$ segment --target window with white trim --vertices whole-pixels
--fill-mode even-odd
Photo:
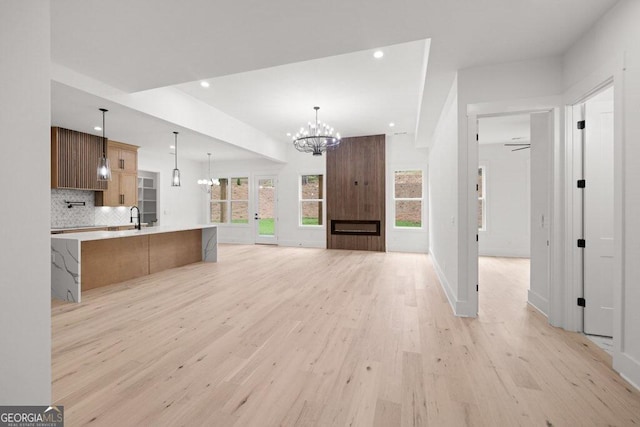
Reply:
[[[394,195],[395,217],[395,227],[400,228],[422,228],[423,196],[423,170],[401,170],[394,172]]]
[[[210,211],[210,219],[212,223],[221,223],[248,224],[249,220],[249,182],[248,177],[232,177],[230,178],[220,178],[213,180],[213,185],[211,186]]]
[[[324,215],[323,211],[324,199],[324,177],[320,174],[313,175],[301,175],[299,181],[299,226],[320,226],[324,225]]]

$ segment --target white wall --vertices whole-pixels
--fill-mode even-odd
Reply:
[[[4,160],[0,169],[0,178],[4,184],[0,192],[3,201],[0,205],[0,239],[2,243],[0,297],[0,405],[47,405],[51,403],[50,236],[50,84],[49,75],[50,53],[50,16],[49,1],[27,2],[18,0],[0,2],[0,108],[0,130]]]
[[[562,93],[562,57],[544,58],[465,69],[459,71],[458,78],[459,147],[460,145],[459,160],[460,168],[468,168],[465,174],[459,173],[461,182],[469,183],[467,187],[460,186],[461,201],[458,212],[460,219],[475,217],[475,206],[463,202],[475,198],[475,180],[469,179],[470,174],[476,174],[477,163],[473,157],[476,153],[469,149],[474,142],[468,132],[468,116],[470,111],[477,113],[488,105],[503,105],[504,111],[508,111],[509,106],[524,106],[523,111],[549,107],[549,99],[559,102],[557,96]],[[458,304],[465,308],[464,315],[473,316],[477,315],[477,267],[473,268],[476,252],[472,246],[477,232],[475,227],[466,227],[459,237],[460,252],[458,294]],[[552,108],[561,107],[554,104]],[[461,250],[464,246],[469,250]],[[552,152],[550,147],[546,152]]]
[[[479,149],[479,165],[485,166],[486,212],[486,230],[479,231],[479,254],[483,256],[529,257],[530,251],[530,232],[529,228],[530,218],[529,208],[530,204],[530,150],[523,150],[512,152],[513,147],[506,147],[502,144],[480,144]],[[480,120],[480,129],[482,129],[482,120]]]
[[[141,148],[138,153],[138,169],[141,170],[160,173],[157,185],[158,196],[160,200],[158,215],[159,225],[189,225],[207,223],[206,206],[203,200],[203,193],[196,181],[206,176],[202,171],[202,163],[195,161],[178,158],[178,167],[181,173],[181,187],[171,187],[172,173],[174,166],[174,156],[169,154],[150,152]]]
[[[429,248],[436,271],[455,313],[458,313],[457,305],[458,279],[458,227],[457,223],[458,203],[458,89],[456,78],[451,88],[438,123],[434,137],[434,142],[429,152],[428,184],[429,188]]]
[[[601,19],[564,55],[564,82],[568,89],[567,103],[575,102],[576,97],[583,96],[607,78],[614,77],[615,102],[614,112],[615,120],[615,176],[616,186],[614,201],[616,208],[615,233],[616,249],[615,253],[616,269],[613,279],[615,288],[614,317],[614,368],[636,385],[640,385],[640,311],[636,308],[640,297],[640,262],[640,246],[635,238],[625,238],[640,235],[640,188],[634,184],[640,181],[640,120],[640,36],[640,2],[633,0],[622,0]]]
[[[428,231],[428,198],[427,194],[428,182],[427,160],[427,148],[416,148],[414,135],[410,134],[387,135],[385,144],[386,168],[386,245],[387,251],[396,252],[406,252],[427,253],[429,244]],[[423,170],[423,193],[422,228],[418,229],[408,228],[395,228],[394,178],[395,171],[402,170]]]

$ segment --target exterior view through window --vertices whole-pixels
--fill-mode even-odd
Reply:
[[[249,190],[249,184],[248,177],[234,177],[230,178],[221,178],[215,179],[211,188],[211,199],[210,218],[212,223],[232,223],[247,224],[249,216],[248,206]]]
[[[420,170],[406,170],[404,171],[395,171],[394,178],[395,223],[395,227],[409,227],[418,228],[422,227],[423,185],[423,172]]]
[[[324,224],[323,211],[324,196],[323,183],[323,175],[302,175],[300,179],[300,193],[299,191],[300,208],[299,225],[304,226],[320,226]]]

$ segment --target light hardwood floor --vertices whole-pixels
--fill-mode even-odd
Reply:
[[[480,318],[454,318],[427,255],[220,245],[219,262],[194,264],[83,293],[83,304],[53,304],[53,394],[55,403],[65,405],[66,425],[135,426],[273,426],[420,426],[517,426],[640,425],[640,394],[612,371],[609,356],[579,334],[550,327],[544,317],[526,305],[526,274],[518,260],[481,259]]]

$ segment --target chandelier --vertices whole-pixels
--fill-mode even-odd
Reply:
[[[307,153],[311,153],[315,156],[321,156],[323,152],[337,147],[341,143],[341,138],[339,133],[334,134],[334,129],[327,124],[318,121],[318,111],[321,107],[315,106],[314,108],[316,116],[315,124],[309,121],[307,129],[301,128],[293,137],[293,144],[298,151]]]
[[[211,192],[211,188],[215,183],[216,185],[218,181],[213,179],[211,173],[211,153],[207,153],[208,157],[208,165],[209,171],[208,175],[209,177],[204,179],[200,179],[196,182],[202,187],[200,187],[204,192],[209,193]]]

